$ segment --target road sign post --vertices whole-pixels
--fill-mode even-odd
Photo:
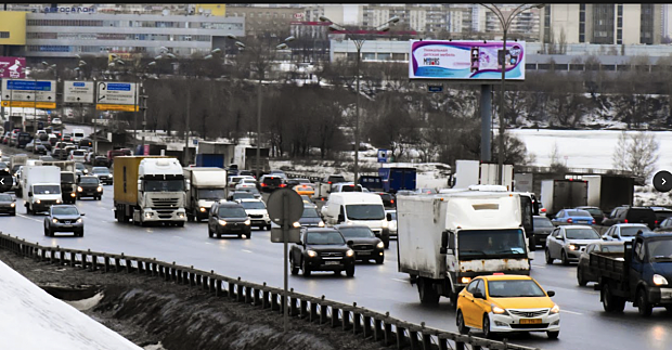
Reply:
[[[292,190],[286,189],[280,189],[272,193],[268,200],[268,212],[270,217],[273,222],[281,226],[280,230],[276,229],[272,229],[271,236],[271,241],[275,243],[284,242],[284,292],[282,305],[284,316],[284,332],[287,333],[288,317],[288,299],[289,295],[288,290],[288,245],[290,241],[295,243],[300,240],[296,238],[299,229],[293,228],[293,223],[298,221],[301,217],[303,213],[303,201],[298,193]],[[281,236],[281,241],[278,236],[279,232]]]

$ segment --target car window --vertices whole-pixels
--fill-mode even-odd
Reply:
[[[259,201],[245,201],[240,204],[246,209],[266,209],[266,207],[263,202]]]
[[[546,218],[541,217],[539,218],[533,218],[533,223],[534,227],[553,227],[553,225],[551,221],[550,220]]]
[[[0,201],[7,201],[11,202],[12,200],[12,199],[11,195],[5,194],[0,194]]]
[[[477,289],[478,283],[481,280],[473,280],[467,287],[467,292],[474,294],[475,293]]]
[[[648,247],[650,254],[650,261],[661,261],[659,260],[670,261],[672,258],[672,240],[662,238],[664,239],[655,239],[648,242]],[[644,253],[641,254],[642,260],[644,256]],[[644,250],[642,248],[642,253]]]
[[[652,222],[656,220],[655,212],[651,209],[631,208],[627,213],[626,218],[630,221],[650,221]]]
[[[477,286],[477,291],[479,292],[484,296],[488,295],[486,293],[486,291],[485,284],[483,280],[479,280],[478,282],[479,282]]]
[[[606,236],[611,236],[613,234],[614,228],[613,226],[609,228],[604,234]]]
[[[599,239],[600,237],[598,233],[594,229],[590,228],[566,228],[566,235],[568,239]]]
[[[529,297],[544,297],[546,296],[543,290],[532,280],[502,280],[498,281],[488,281],[488,288],[490,297],[495,298]]]
[[[52,214],[55,215],[79,215],[77,208],[73,207],[52,207]]]
[[[338,230],[343,234],[344,237],[349,238],[372,238],[376,236],[373,233],[370,228],[366,227],[345,227]]]
[[[620,235],[623,237],[629,237],[636,236],[639,231],[645,232],[649,232],[650,231],[648,227],[643,225],[641,226],[635,226],[621,227],[620,230]]]
[[[247,217],[247,215],[245,211],[242,207],[232,207],[226,206],[224,207],[220,207],[218,211],[219,217],[226,218],[240,218]]]
[[[637,242],[636,243],[634,248],[635,256],[638,259],[636,260],[642,261],[644,258],[645,253],[643,247],[642,241],[641,240]]]
[[[590,244],[592,245],[588,245],[586,249],[586,253],[588,253],[588,254],[594,250],[595,246],[596,245]]]
[[[565,211],[563,210],[561,210],[561,212],[560,210],[556,216],[559,217],[564,217],[564,215]]]
[[[591,214],[588,212],[584,210],[569,210],[568,212],[567,210],[567,215],[570,216],[587,217],[591,217]]]
[[[311,245],[341,245],[345,244],[345,241],[340,233],[336,231],[331,232],[308,232],[306,235],[306,244]]]
[[[303,212],[301,218],[319,218],[319,216],[316,209],[312,207],[304,207]]]
[[[584,210],[590,214],[593,215],[603,215],[602,211],[600,209],[594,208],[588,208],[586,209],[582,209]]]

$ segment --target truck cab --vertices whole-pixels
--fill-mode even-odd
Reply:
[[[164,158],[146,158],[141,161],[138,168],[137,191],[138,189],[138,204],[140,209],[133,212],[133,221],[142,223],[147,222],[156,222],[165,221],[175,223],[179,226],[183,226],[187,219],[184,207],[185,199],[185,188],[186,186],[182,167],[176,159]]]
[[[606,312],[623,312],[626,301],[633,302],[633,306],[637,307],[640,315],[646,317],[650,316],[654,307],[665,307],[668,311],[672,310],[672,246],[672,233],[643,233],[637,235],[632,242],[625,242],[625,252],[623,257],[606,256],[596,252],[590,252],[589,270],[599,280],[594,289],[600,290],[600,298]]]
[[[56,204],[61,204],[62,200],[60,178],[60,169],[55,166],[36,166],[30,165],[23,168],[22,181],[22,192],[27,214],[48,211],[51,205]]]
[[[227,197],[227,171],[221,168],[199,167],[193,168],[183,168],[184,177],[190,185],[187,192],[185,209],[189,221],[200,221],[208,218],[208,214],[213,204]]]
[[[382,199],[378,194],[355,192],[341,192],[330,194],[328,202],[323,206],[322,211],[323,216],[327,224],[332,225],[340,224],[365,225],[372,229],[375,235],[385,243],[385,247],[389,248],[389,234],[388,223],[384,206]]]

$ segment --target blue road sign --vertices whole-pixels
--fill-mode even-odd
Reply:
[[[443,90],[443,86],[441,85],[428,85],[428,92],[442,92]]]
[[[389,153],[388,155],[388,150],[384,149],[379,149],[377,153],[378,155],[378,163],[387,163],[388,161]]]
[[[130,91],[131,89],[131,84],[129,83],[107,83],[107,85],[106,89],[109,91]]]
[[[50,81],[44,81],[26,80],[28,81],[20,80],[7,80],[7,89],[10,90],[33,91],[51,91],[52,85]]]

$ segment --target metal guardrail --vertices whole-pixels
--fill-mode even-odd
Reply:
[[[0,232],[0,248],[37,261],[79,268],[90,271],[137,273],[205,290],[218,297],[224,297],[268,310],[283,315],[284,305],[288,303],[290,317],[322,325],[326,327],[339,328],[343,331],[389,346],[395,345],[397,349],[408,348],[412,350],[468,350],[540,350],[533,348],[459,334],[425,326],[424,322],[420,325],[403,321],[390,316],[388,312],[384,314],[359,307],[356,302],[351,305],[328,300],[323,296],[319,298],[297,293],[291,290],[286,300],[282,289],[244,281],[240,277],[232,278],[205,271],[152,259],[99,252],[78,250],[39,245]]]

